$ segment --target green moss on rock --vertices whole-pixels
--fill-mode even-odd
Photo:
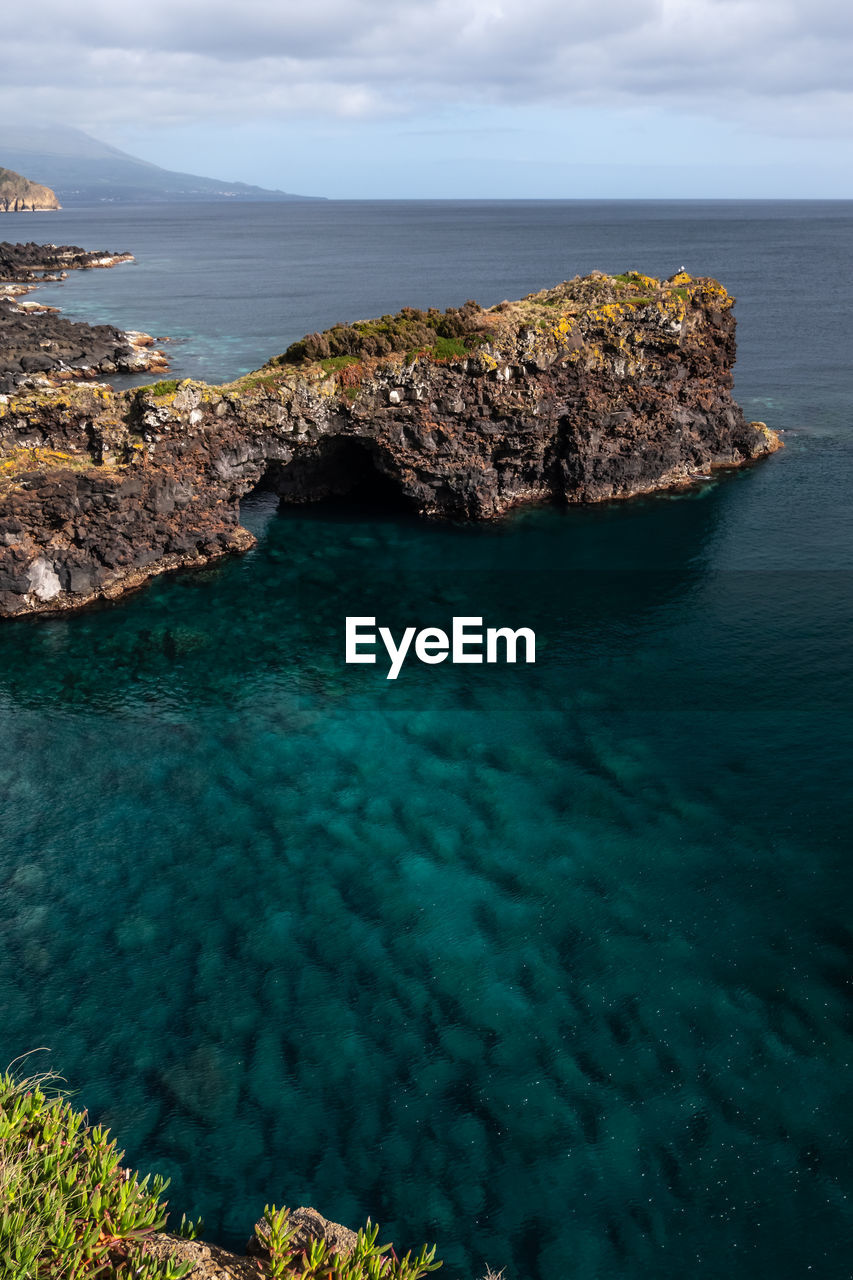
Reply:
[[[430,352],[442,343],[457,343],[452,354],[465,353],[488,341],[486,313],[476,302],[469,300],[461,308],[449,308],[443,312],[436,309],[425,311],[408,307],[393,315],[387,314],[377,319],[337,325],[321,333],[310,334],[290,346],[275,362],[284,365],[300,364],[304,362],[322,362],[325,369],[330,361],[348,363],[346,358],[358,360],[398,353]],[[443,346],[445,356],[451,354],[450,347]]]

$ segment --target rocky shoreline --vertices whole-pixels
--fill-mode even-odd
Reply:
[[[54,387],[68,381],[92,381],[119,373],[162,372],[168,370],[168,361],[151,336],[137,331],[122,331],[107,325],[94,326],[65,318],[56,310],[27,297],[41,282],[63,280],[71,270],[105,269],[133,260],[132,255],[87,251],[74,246],[0,243],[0,393],[7,395],[19,390]]]
[[[40,281],[64,279],[68,271],[78,269],[106,268],[134,260],[132,254],[103,251],[89,251],[76,246],[48,244],[0,242],[0,283],[26,283],[33,286]]]
[[[240,524],[240,499],[261,484],[288,502],[309,502],[361,488],[374,502],[389,494],[425,516],[486,520],[528,502],[596,503],[693,483],[715,469],[745,465],[781,447],[779,437],[763,423],[747,422],[731,391],[736,338],[733,300],[718,282],[681,273],[663,281],[633,272],[614,277],[598,272],[486,310],[471,302],[445,313],[405,311],[308,336],[260,370],[227,386],[169,382],[123,392],[81,385],[0,396],[0,617],[76,609],[136,588],[153,575],[249,548],[255,539]]]

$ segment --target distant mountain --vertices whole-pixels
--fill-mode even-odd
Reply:
[[[7,168],[0,167],[0,212],[55,210],[61,207],[54,191],[48,187],[30,181],[19,173]]]
[[[233,200],[293,201],[312,198],[237,182],[233,183],[167,170],[100,142],[82,131],[64,126],[17,126],[0,123],[0,163],[18,171],[30,174],[53,189],[66,207],[105,203],[132,204],[184,201]]]

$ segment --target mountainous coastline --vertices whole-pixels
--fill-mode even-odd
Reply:
[[[57,210],[62,207],[54,191],[48,187],[31,181],[12,169],[0,167],[0,212]]]
[[[0,162],[17,172],[30,174],[50,187],[65,207],[89,206],[93,204],[138,204],[219,200],[236,201],[290,201],[318,198],[262,188],[239,182],[229,182],[165,169],[106,144],[77,129],[64,126],[19,126],[0,123]]]

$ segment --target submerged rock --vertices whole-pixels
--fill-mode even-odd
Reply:
[[[35,394],[0,396],[0,616],[72,608],[131,589],[156,573],[251,547],[254,538],[239,524],[239,500],[261,482],[287,502],[308,502],[360,488],[370,501],[394,498],[424,515],[483,520],[530,501],[595,502],[689,483],[717,468],[745,464],[780,447],[778,436],[761,423],[747,422],[731,394],[736,332],[731,298],[718,282],[679,274],[664,282],[634,273],[613,277],[596,273],[488,310],[470,302],[446,313],[405,311],[311,335],[255,373],[223,387],[172,381],[128,392],[72,387]]]

